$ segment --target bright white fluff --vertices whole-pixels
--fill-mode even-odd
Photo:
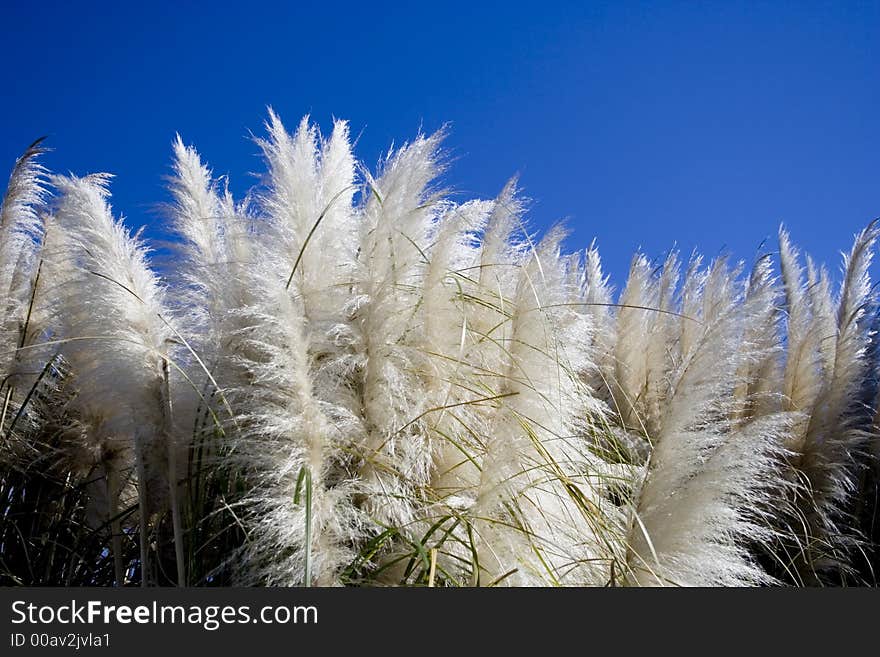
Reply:
[[[656,427],[646,434],[652,445],[645,468],[633,485],[626,581],[642,585],[729,585],[762,583],[770,579],[748,551],[751,544],[767,541],[773,535],[764,513],[773,492],[781,485],[777,464],[788,416],[776,414],[735,426],[730,419],[738,409],[735,391],[756,382],[748,380],[749,364],[773,357],[773,342],[742,339],[756,316],[766,315],[773,296],[763,295],[743,302],[735,271],[731,273],[723,260],[716,261],[706,272],[700,272],[697,259],[689,268],[682,290],[677,338],[667,329],[641,339],[661,339],[670,360],[656,363],[669,393],[644,406],[644,425]],[[643,265],[634,269],[636,289],[647,291],[658,285],[658,300],[667,294],[663,282],[669,270],[669,260],[656,283],[650,280]],[[661,354],[647,345],[637,346],[648,354]],[[646,298],[643,293],[631,299],[638,305]],[[660,310],[673,311],[670,305],[661,301]],[[650,386],[644,386],[646,398],[651,398]],[[625,353],[618,342],[618,353]]]
[[[419,373],[424,367],[425,353],[412,347],[412,318],[418,313],[426,266],[426,254],[439,208],[437,195],[427,187],[439,172],[438,151],[442,133],[427,137],[422,136],[388,156],[379,179],[367,176],[367,199],[360,224],[360,250],[353,297],[349,304],[359,341],[355,346],[361,359],[358,385],[362,399],[365,436],[359,447],[364,463],[362,471],[369,514],[380,522],[405,526],[415,519],[417,490],[429,481],[432,459],[428,435],[419,419],[429,407],[421,391]]]
[[[0,322],[0,373],[5,377],[22,368],[13,364],[20,356],[16,351],[28,340],[24,333],[26,325],[31,337],[40,330],[34,327],[31,311],[31,300],[38,269],[38,254],[43,231],[42,221],[39,214],[47,193],[45,182],[45,170],[36,159],[45,151],[38,141],[31,145],[16,162],[0,209],[0,304],[2,308],[2,318]]]
[[[84,178],[56,176],[51,179],[60,196],[51,228],[60,231],[55,247],[46,257],[55,283],[51,288],[58,339],[62,341],[61,351],[71,367],[76,393],[71,403],[85,429],[84,437],[94,465],[99,463],[127,478],[134,461],[134,442],[143,436],[142,456],[147,473],[146,487],[161,500],[166,488],[165,474],[167,420],[163,411],[162,366],[172,335],[164,320],[163,289],[146,262],[147,250],[112,215],[107,201],[109,176],[95,175]]]
[[[846,515],[851,495],[857,490],[861,455],[867,448],[870,435],[864,420],[866,413],[859,398],[868,367],[867,353],[873,337],[868,312],[876,303],[868,272],[880,230],[876,221],[856,236],[851,252],[844,256],[842,283],[838,299],[832,299],[828,277],[808,260],[807,288],[803,287],[796,252],[790,247],[787,234],[781,230],[786,279],[787,304],[789,312],[789,359],[786,366],[786,402],[802,414],[789,436],[789,445],[796,453],[793,476],[806,488],[795,500],[794,514],[803,528],[793,559],[802,581],[812,582],[830,567],[846,568],[857,541],[856,534],[847,528]]]
[[[783,371],[781,357],[783,353],[780,304],[782,295],[773,273],[772,262],[769,256],[763,256],[756,260],[749,277],[743,303],[743,329],[741,338],[744,346],[744,357],[737,372],[737,386],[734,391],[735,406],[733,413],[741,424],[755,417],[761,417],[782,409],[782,381]]]
[[[192,324],[193,336],[204,336],[206,344],[199,347],[214,349],[221,338],[218,334],[223,313],[229,304],[224,297],[230,283],[226,280],[228,256],[226,245],[229,230],[211,171],[203,163],[194,148],[185,146],[179,134],[173,144],[174,158],[174,176],[170,178],[170,190],[174,198],[174,204],[169,210],[173,229],[181,239],[174,242],[174,249],[182,256],[183,264],[174,270],[181,276],[180,287],[182,293],[181,306]]]
[[[247,568],[238,575],[242,582],[275,585],[336,584],[342,567],[352,560],[364,524],[352,498],[357,488],[347,475],[351,433],[358,433],[357,421],[345,406],[318,397],[313,377],[316,367],[309,350],[308,325],[301,306],[275,277],[252,279],[266,304],[264,313],[251,316],[258,323],[246,345],[257,358],[248,362],[253,379],[246,405],[253,410],[241,416],[237,455],[251,488],[245,499],[246,517],[249,527],[249,540],[243,554]],[[310,495],[310,538],[306,543],[306,494]]]
[[[572,279],[558,253],[563,232],[553,230],[515,272],[516,287],[507,294],[506,313],[500,314],[496,329],[487,333],[485,370],[496,372],[492,386],[503,401],[489,413],[475,503],[469,511],[478,537],[479,567],[474,574],[475,581],[486,584],[502,578],[505,585],[607,583],[610,564],[620,556],[610,547],[615,529],[604,525],[600,512],[608,503],[602,496],[604,478],[613,470],[587,451],[584,435],[600,410],[577,374],[591,369],[591,353],[583,348],[590,340],[590,321],[579,306],[571,303],[572,293],[566,282]]]
[[[600,256],[595,241],[586,252],[582,276],[580,282],[580,294],[585,312],[589,317],[593,328],[592,341],[597,366],[593,372],[587,373],[587,380],[598,397],[608,400],[610,382],[605,378],[603,372],[607,371],[613,362],[615,345],[617,337],[615,332],[613,308],[613,289],[609,283],[609,277],[603,272]]]
[[[346,124],[338,121],[329,141],[320,140],[317,130],[304,119],[295,135],[289,136],[275,113],[271,113],[268,140],[260,142],[270,169],[265,190],[259,198],[264,224],[249,267],[239,269],[240,283],[248,289],[250,302],[235,312],[242,318],[240,362],[248,372],[245,382],[232,390],[239,414],[234,456],[251,486],[243,501],[250,540],[243,553],[246,568],[238,575],[241,582],[289,585],[338,583],[341,569],[356,555],[353,551],[363,532],[362,512],[355,506],[351,456],[356,436],[363,434],[356,399],[346,380],[352,331],[345,306],[354,270],[355,219],[352,206],[354,171]]]

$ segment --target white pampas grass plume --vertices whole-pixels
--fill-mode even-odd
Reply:
[[[787,354],[783,385],[783,393],[787,409],[807,414],[816,403],[821,391],[823,375],[822,342],[829,336],[823,333],[819,322],[813,322],[814,309],[810,298],[804,289],[803,270],[798,262],[799,252],[792,244],[787,232],[781,229],[779,234],[781,271],[785,292],[787,313],[786,318]],[[790,447],[796,450],[800,447],[796,439]],[[804,427],[799,427],[798,432],[802,434]]]
[[[640,419],[640,410],[644,403],[644,391],[648,377],[646,356],[651,327],[649,317],[657,306],[656,286],[651,276],[651,264],[642,254],[633,257],[627,282],[619,301],[620,306],[617,313],[617,337],[613,359],[614,371],[610,378],[612,382],[612,398],[622,426],[638,434],[647,432]]]
[[[832,300],[827,274],[820,272],[808,260],[808,288],[803,292],[798,276],[792,276],[790,287],[787,281],[791,356],[796,358],[787,368],[787,380],[795,381],[785,389],[789,402],[804,414],[791,437],[794,470],[807,490],[795,500],[805,530],[795,564],[805,581],[815,581],[829,568],[846,568],[856,541],[856,534],[847,528],[846,514],[850,497],[857,488],[861,456],[868,446],[869,437],[860,395],[868,365],[867,355],[872,336],[868,313],[875,301],[868,272],[880,230],[875,222],[856,236],[852,250],[843,259],[844,276],[838,300]],[[791,260],[791,249],[782,233],[783,252]],[[810,315],[804,318],[806,305]]]
[[[781,410],[781,396],[783,371],[781,358],[783,351],[781,329],[780,294],[773,272],[771,258],[767,255],[757,259],[750,274],[742,307],[743,323],[742,338],[745,356],[737,373],[737,386],[734,391],[735,408],[734,415],[742,423]]]
[[[268,166],[267,192],[259,199],[287,253],[289,267],[286,275],[296,280],[308,314],[312,321],[327,321],[339,315],[339,307],[344,298],[342,284],[351,282],[356,249],[357,222],[352,220],[352,201],[355,191],[355,163],[350,149],[348,124],[343,121],[336,121],[330,139],[324,140],[306,115],[293,135],[288,134],[278,116],[271,110],[267,127],[270,138],[258,140]]]
[[[33,265],[33,259],[42,234],[42,223],[38,212],[46,196],[46,171],[37,158],[48,150],[41,146],[42,139],[33,143],[16,161],[0,209],[0,292],[3,296],[5,310],[8,317],[13,296],[21,291],[14,288],[16,283],[27,282],[27,272],[21,269]]]
[[[570,304],[572,291],[565,283],[571,279],[559,254],[562,230],[551,231],[519,270],[516,291],[509,298],[509,317],[492,338],[501,356],[497,371],[497,390],[503,400],[490,415],[475,502],[469,511],[477,536],[478,567],[474,567],[474,583],[493,583],[502,577],[505,585],[592,583],[604,583],[605,569],[613,556],[603,547],[608,539],[597,512],[603,505],[595,481],[599,462],[588,454],[582,436],[584,418],[600,412],[579,379],[578,372],[590,369],[589,354],[580,348],[590,340],[589,321]]]
[[[0,431],[5,430],[5,421],[12,391],[17,383],[15,374],[20,370],[20,349],[37,330],[34,326],[33,301],[38,267],[38,254],[43,228],[39,213],[47,194],[45,169],[38,162],[38,157],[47,151],[38,139],[16,160],[0,209],[0,303],[3,313],[0,322],[0,373],[4,378],[3,423],[0,423]]]
[[[730,272],[723,261],[716,261],[703,276],[692,267],[687,277],[696,276],[695,283],[686,279],[682,314],[696,325],[673,369],[669,372],[671,395],[663,405],[658,432],[650,437],[653,447],[641,481],[636,484],[631,522],[628,582],[643,585],[735,585],[764,583],[773,580],[750,555],[750,544],[767,542],[772,534],[762,514],[781,482],[776,470],[787,417],[776,414],[737,428],[728,419],[736,404],[737,373],[747,363],[768,357],[767,348],[758,343],[743,348],[740,295],[735,286],[736,272]]]
[[[367,177],[368,199],[363,210],[354,312],[363,357],[362,376],[359,385],[362,395],[365,436],[361,446],[364,462],[363,475],[368,497],[368,512],[380,522],[401,526],[414,520],[413,489],[429,482],[432,462],[427,436],[421,424],[411,422],[427,409],[417,377],[423,355],[405,345],[404,340],[421,300],[421,285],[426,264],[425,252],[429,247],[439,196],[427,187],[440,171],[438,148],[443,132],[420,137],[387,156],[380,178]]]
[[[346,408],[318,398],[313,381],[316,367],[309,350],[308,323],[302,312],[302,305],[272,273],[260,280],[251,278],[251,284],[260,283],[266,314],[253,316],[257,321],[247,343],[252,353],[261,353],[261,359],[249,362],[253,379],[248,401],[251,411],[243,415],[235,454],[251,486],[243,502],[250,537],[242,556],[244,563],[238,578],[242,583],[276,585],[330,585],[338,583],[341,568],[353,558],[352,548],[358,541],[362,520],[352,500],[355,490],[348,474],[349,430],[358,428]]]
[[[363,516],[352,500],[356,492],[350,460],[355,438],[362,434],[356,401],[346,380],[352,331],[344,303],[350,292],[354,270],[356,220],[352,206],[354,169],[345,122],[337,122],[329,141],[324,141],[305,117],[293,137],[287,133],[277,116],[270,111],[269,139],[259,141],[269,167],[266,188],[258,198],[265,217],[251,266],[239,272],[250,291],[250,304],[238,309],[245,322],[240,360],[249,371],[249,381],[235,392],[242,409],[235,457],[252,488],[242,500],[251,540],[242,553],[241,582],[281,585],[338,584],[342,567],[351,561],[362,531]]]
[[[204,165],[194,148],[185,146],[178,134],[173,144],[174,160],[174,176],[168,180],[175,204],[169,208],[173,231],[181,238],[172,244],[180,257],[175,273],[179,273],[181,290],[184,294],[180,304],[190,316],[189,320],[194,335],[203,335],[207,343],[204,347],[213,347],[220,338],[217,334],[224,310],[224,292],[227,287],[225,265],[228,258],[225,242],[228,230],[225,224],[225,218],[210,169]]]
[[[171,309],[182,334],[173,349],[174,357],[181,363],[189,365],[189,380],[181,381],[174,376],[178,404],[190,427],[195,421],[197,433],[212,435],[230,411],[227,388],[242,374],[237,358],[237,337],[242,328],[241,317],[234,311],[248,302],[249,293],[240,282],[240,272],[250,265],[241,245],[249,238],[240,213],[226,188],[221,190],[219,184],[194,148],[185,146],[179,134],[173,144],[173,175],[169,179],[169,187],[175,202],[166,209],[173,229],[178,238],[171,243],[176,265],[171,273],[176,293]],[[200,422],[207,404],[211,422]]]
[[[61,234],[57,251],[50,254],[59,284],[52,289],[60,339],[75,380],[76,395],[71,403],[85,429],[85,438],[94,463],[103,469],[111,484],[110,503],[115,505],[133,466],[137,464],[142,534],[149,514],[162,504],[168,484],[165,476],[170,424],[163,408],[163,363],[171,334],[164,318],[163,290],[147,263],[145,248],[113,217],[107,201],[109,176],[96,174],[85,178],[54,176],[51,181],[61,194],[54,219]]]
[[[613,372],[614,351],[617,338],[613,308],[613,289],[610,284],[608,275],[603,272],[599,251],[594,241],[586,251],[580,295],[592,324],[592,346],[597,367],[593,372],[586,374],[587,380],[597,397],[610,402],[610,383],[606,373]]]

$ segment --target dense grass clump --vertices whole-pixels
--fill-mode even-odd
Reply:
[[[352,155],[348,126],[339,120],[327,138],[306,118],[291,135],[271,111],[261,146],[267,173],[245,199],[238,201],[183,140],[176,139],[167,214],[172,265],[156,269],[140,236],[130,233],[110,209],[109,176],[51,176],[39,163],[41,144],[32,145],[15,165],[0,216],[0,377],[0,585],[414,585],[421,586],[874,584],[877,563],[878,435],[878,304],[868,273],[880,230],[874,223],[857,235],[836,291],[827,271],[799,253],[783,229],[778,252],[763,254],[750,265],[671,254],[659,262],[637,253],[624,289],[616,295],[603,272],[597,249],[565,255],[561,227],[537,239],[524,224],[526,205],[513,180],[491,201],[454,202],[435,183],[443,168],[442,133],[418,138],[390,152],[374,174]]]

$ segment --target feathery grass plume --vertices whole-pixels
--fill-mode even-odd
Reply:
[[[614,369],[613,375],[609,377],[612,383],[612,395],[615,411],[619,414],[621,426],[635,433],[645,435],[647,431],[640,419],[644,402],[644,391],[648,377],[647,347],[652,325],[649,316],[654,313],[658,304],[656,284],[651,275],[652,267],[645,256],[638,254],[632,260],[628,280],[620,298],[617,314],[617,337],[613,361]]]
[[[781,358],[783,348],[781,331],[780,294],[774,275],[770,255],[764,255],[755,261],[749,277],[742,307],[744,323],[742,337],[746,357],[741,364],[737,374],[738,384],[734,391],[735,407],[734,416],[740,423],[745,423],[757,417],[762,417],[781,410],[781,397],[783,370]]]
[[[426,411],[421,419],[427,432],[428,448],[433,458],[429,488],[443,500],[449,492],[460,491],[462,471],[469,469],[462,452],[471,441],[473,430],[468,429],[476,421],[469,403],[484,396],[470,357],[473,347],[473,327],[469,322],[468,304],[475,298],[480,254],[479,236],[495,206],[493,202],[474,201],[459,205],[448,203],[438,217],[430,245],[425,254],[427,260],[421,286],[422,297],[417,310],[412,317],[405,342],[421,355],[425,368],[421,374]]]
[[[614,418],[619,418],[620,409],[613,398],[616,370],[615,358],[617,339],[615,310],[620,307],[614,303],[613,292],[608,276],[603,273],[599,254],[594,241],[587,250],[582,262],[579,257],[572,259],[571,272],[578,272],[572,281],[578,293],[571,299],[590,323],[590,342],[587,348],[593,355],[589,366],[578,374],[586,385],[592,402],[602,404],[602,413],[594,413],[594,423],[588,435],[590,450],[610,467],[614,464],[626,472],[632,464],[644,461],[647,445],[642,437],[628,433],[614,422]],[[604,486],[609,497],[619,499],[619,483]],[[625,478],[629,475],[625,472],[621,475]]]
[[[491,383],[498,375],[500,363],[495,334],[507,320],[506,313],[514,292],[518,262],[510,262],[510,256],[516,249],[509,240],[521,213],[521,201],[516,197],[515,181],[510,181],[495,202],[474,201],[458,205],[447,201],[437,205],[437,215],[422,251],[423,271],[412,279],[418,284],[418,296],[399,343],[410,350],[424,409],[397,430],[419,432],[422,436],[430,459],[427,483],[413,482],[412,520],[398,529],[402,539],[395,549],[386,549],[379,569],[383,582],[428,582],[431,569],[427,560],[409,557],[414,547],[422,554],[434,551],[438,576],[447,586],[471,583],[474,542],[473,529],[465,512],[472,506],[492,411],[498,404],[497,387]],[[491,352],[496,360],[486,358]]]
[[[173,176],[168,177],[169,189],[175,202],[165,209],[177,238],[170,245],[175,255],[175,268],[169,273],[173,280],[176,294],[169,309],[175,314],[187,346],[177,345],[175,356],[181,363],[188,363],[192,371],[191,379],[202,383],[197,388],[183,384],[175,396],[178,402],[186,400],[184,416],[189,418],[205,413],[204,405],[220,391],[212,390],[212,381],[222,378],[220,373],[232,368],[230,354],[224,347],[227,343],[228,317],[239,301],[236,297],[236,279],[230,267],[228,244],[236,238],[230,235],[231,203],[227,190],[221,198],[210,169],[202,161],[194,147],[186,147],[178,134],[173,144]]]
[[[504,284],[515,280],[515,269],[524,258],[529,240],[524,228],[523,218],[527,203],[518,190],[518,179],[514,177],[508,181],[495,201],[482,236],[480,254],[478,288],[496,296],[499,301],[505,303]]]
[[[51,416],[55,415],[53,367],[42,350],[32,348],[45,329],[44,297],[42,293],[40,252],[43,247],[43,210],[47,194],[46,171],[38,162],[38,157],[46,151],[40,139],[33,143],[15,163],[0,209],[0,304],[4,310],[0,322],[0,483],[0,584],[39,584],[52,582],[54,559],[42,555],[55,553],[56,545],[45,538],[52,535],[61,546],[73,543],[66,534],[65,515],[58,513],[66,496],[58,494],[63,482],[62,455],[48,428]],[[38,545],[42,554],[34,554]]]
[[[224,278],[227,273],[224,268],[227,260],[225,217],[210,169],[202,161],[195,148],[185,146],[179,134],[173,144],[174,160],[174,176],[169,178],[169,187],[174,199],[174,205],[169,208],[172,228],[180,238],[172,244],[180,259],[174,273],[181,278],[178,293],[182,309],[188,316],[186,322],[193,346],[208,362],[212,362],[222,336],[220,332],[223,313],[229,304],[224,304],[224,294],[228,286]]]
[[[795,422],[786,440],[786,446],[795,456],[803,452],[812,413],[821,402],[823,389],[831,373],[827,368],[827,357],[823,359],[823,342],[831,337],[828,333],[828,311],[818,321],[814,319],[818,311],[814,306],[816,292],[809,294],[803,281],[804,272],[799,262],[800,255],[784,228],[780,227],[779,235],[781,272],[784,284],[785,296],[787,348],[783,384],[783,408],[797,413]],[[803,508],[812,506],[810,483],[796,467],[797,456],[790,472],[794,484],[792,502],[780,510],[780,524],[791,527],[791,542],[783,542],[777,547],[778,557],[790,579],[799,584],[816,582],[815,570],[809,566],[810,556],[818,550],[812,544],[811,529],[807,515]]]
[[[462,514],[473,504],[475,485],[479,478],[479,464],[488,433],[489,409],[497,405],[498,389],[487,382],[499,371],[483,355],[494,348],[494,335],[484,333],[481,324],[484,314],[498,303],[493,289],[481,289],[479,279],[486,271],[482,265],[487,228],[499,213],[510,216],[513,187],[509,184],[495,202],[473,201],[459,205],[447,203],[438,216],[429,246],[425,251],[426,264],[422,282],[420,303],[411,318],[405,341],[420,358],[425,411],[411,421],[411,425],[420,424],[425,432],[426,448],[432,457],[430,480],[416,491],[425,501],[415,520],[401,532],[411,543],[419,545],[436,534],[437,566],[444,579],[460,584],[470,582],[472,573],[461,566],[470,562],[473,555],[473,527]],[[492,319],[496,327],[501,314]],[[507,278],[514,271],[508,264]]]
[[[187,455],[169,452],[179,481],[185,462],[187,491],[177,515],[187,515],[187,541],[175,540],[178,566],[185,562],[194,578],[209,577],[216,580],[232,561],[232,551],[224,541],[241,542],[227,499],[241,474],[223,454],[233,446],[221,438],[233,427],[236,410],[248,402],[235,396],[251,384],[242,341],[251,324],[242,309],[251,306],[257,290],[250,290],[244,273],[251,265],[249,217],[246,204],[236,205],[226,185],[222,187],[194,148],[185,146],[179,134],[173,145],[175,174],[168,180],[174,203],[167,210],[174,231],[180,238],[170,244],[177,257],[171,274],[177,293],[173,311],[187,343],[171,349],[175,359],[186,365],[187,375],[170,377],[178,433],[192,432]],[[180,518],[175,518],[175,536],[181,535]],[[186,556],[180,555],[184,541]],[[216,556],[208,559],[206,550]]]
[[[473,275],[477,270],[480,254],[479,237],[494,206],[493,202],[471,201],[460,205],[449,203],[440,208],[433,234],[429,238],[430,245],[424,250],[426,262],[420,286],[421,297],[416,313],[412,315],[407,333],[406,342],[421,350],[428,368],[423,374],[427,394],[432,406],[446,406],[453,400],[458,401],[464,391],[458,388],[462,378],[470,374],[468,364],[462,360],[468,345],[467,336],[469,329],[466,305],[473,296],[476,284]],[[440,423],[446,414],[442,412],[428,420],[433,424]]]
[[[497,583],[501,578],[505,585],[605,583],[611,555],[605,550],[607,528],[599,511],[604,503],[595,484],[597,461],[585,449],[583,412],[597,412],[577,373],[590,368],[589,353],[580,348],[589,342],[589,321],[571,306],[570,277],[558,252],[563,233],[555,229],[542,241],[516,274],[516,290],[509,296],[508,315],[502,318],[489,343],[498,353],[500,362],[493,365],[497,393],[503,400],[491,414],[482,455],[475,501],[469,513],[476,538],[473,583]]]
[[[57,253],[50,254],[60,283],[52,288],[63,355],[70,364],[76,392],[71,404],[83,428],[83,438],[90,461],[80,465],[84,471],[100,468],[107,480],[109,517],[117,515],[119,502],[127,500],[133,487],[137,487],[140,527],[142,580],[147,578],[146,541],[150,515],[163,510],[169,484],[166,479],[170,419],[164,414],[163,366],[170,335],[164,315],[163,289],[147,264],[147,249],[112,214],[107,201],[109,176],[100,174],[84,178],[54,176],[51,181],[61,194],[54,219],[61,234]],[[137,481],[132,480],[132,468],[137,468]],[[122,584],[117,563],[117,584]],[[114,551],[119,552],[119,536]]]
[[[352,207],[354,173],[346,123],[338,121],[328,142],[321,139],[306,117],[293,137],[287,133],[277,116],[270,111],[269,139],[259,141],[269,167],[266,190],[258,199],[266,217],[255,263],[243,273],[256,301],[242,310],[251,323],[245,341],[250,354],[245,360],[253,383],[239,395],[248,402],[240,424],[237,453],[250,488],[242,501],[250,538],[242,554],[245,564],[242,581],[282,585],[337,584],[342,566],[352,561],[364,521],[354,502],[352,439],[363,432],[356,414],[356,401],[345,379],[352,331],[344,311],[354,269],[356,222]]]
[[[792,560],[802,582],[824,582],[830,569],[837,575],[845,573],[858,540],[847,514],[851,496],[857,489],[860,467],[870,436],[870,425],[860,397],[869,362],[867,358],[872,338],[869,310],[876,303],[868,272],[880,229],[875,222],[857,235],[851,252],[844,256],[844,276],[838,300],[832,299],[827,275],[808,260],[807,290],[803,289],[796,263],[791,262],[797,257],[785,232],[781,231],[782,252],[787,261],[784,268],[790,272],[786,285],[789,319],[790,358],[795,357],[787,366],[787,380],[793,382],[786,388],[787,402],[804,415],[791,436],[794,471],[807,490],[795,499],[798,516],[802,519],[801,544]]]
[[[278,275],[302,306],[308,339],[309,361],[313,367],[314,384],[321,398],[334,399],[354,413],[359,406],[347,378],[355,367],[352,344],[357,341],[347,305],[352,299],[359,244],[359,218],[353,206],[356,175],[347,122],[336,120],[329,138],[323,138],[305,116],[294,135],[288,134],[277,115],[271,111],[267,128],[270,138],[258,141],[268,166],[265,192],[258,195],[258,202],[268,221],[263,234],[267,243],[264,252],[273,253],[271,266],[278,267]]]
[[[16,161],[0,209],[0,302],[4,311],[0,323],[0,374],[2,381],[0,388],[0,434],[5,435],[12,420],[17,414],[21,401],[34,377],[25,375],[31,370],[40,368],[32,353],[24,354],[21,350],[40,329],[35,320],[34,308],[39,272],[38,256],[43,229],[39,213],[47,194],[45,183],[46,170],[38,162],[38,157],[47,151],[41,144],[41,139],[33,143]]]
[[[680,333],[675,350],[679,359],[685,354],[690,353],[702,332],[702,324],[694,319],[700,315],[700,308],[702,304],[702,297],[701,292],[708,276],[708,270],[703,268],[703,256],[694,251],[689,261],[680,292]]]
[[[364,461],[362,473],[367,513],[382,525],[406,526],[415,519],[414,492],[429,481],[433,460],[423,422],[417,421],[427,409],[419,376],[426,355],[404,344],[413,317],[422,301],[421,289],[426,263],[425,251],[429,247],[440,196],[428,186],[440,171],[438,147],[445,133],[439,132],[429,137],[421,136],[386,156],[379,179],[366,174],[366,182],[369,192],[360,224],[360,245],[354,298],[349,305],[359,340],[357,347],[361,355],[358,388],[362,396],[364,435],[359,447]]]
[[[186,400],[184,416],[188,418],[205,412],[204,405],[216,395],[223,396],[223,391],[212,390],[212,381],[222,378],[221,373],[234,368],[231,362],[232,356],[226,348],[229,313],[238,304],[236,279],[230,265],[229,244],[237,238],[229,234],[232,213],[228,191],[221,197],[210,169],[204,164],[195,148],[186,146],[178,134],[173,144],[173,175],[168,180],[174,203],[167,208],[172,230],[180,238],[170,243],[177,259],[171,275],[176,279],[174,304],[172,308],[189,346],[177,345],[175,356],[181,362],[188,362],[192,371],[191,379],[202,384],[195,389],[185,381],[175,396],[178,401]],[[216,417],[223,405],[219,401],[211,406]],[[192,362],[197,357],[202,363]]]
[[[352,220],[352,202],[355,191],[355,162],[350,149],[348,124],[343,121],[336,121],[330,139],[322,139],[316,126],[310,124],[308,116],[304,117],[294,135],[288,134],[278,116],[270,109],[268,126],[269,139],[258,140],[268,166],[268,192],[260,197],[261,204],[289,251],[288,280],[297,280],[307,313],[313,322],[334,322],[339,315],[339,307],[347,292],[345,284],[351,284],[357,247],[357,222]]]
[[[822,342],[828,336],[821,331],[819,323],[813,321],[814,309],[810,298],[804,289],[803,270],[798,262],[799,252],[792,244],[786,231],[780,229],[779,237],[780,247],[780,264],[785,293],[786,309],[786,332],[787,344],[783,386],[785,409],[803,414],[795,428],[790,448],[798,452],[801,447],[799,437],[803,435],[810,411],[815,405],[821,392],[823,379]]]
[[[240,310],[253,304],[255,296],[241,281],[244,272],[252,266],[254,234],[249,199],[236,205],[226,183],[221,187],[222,180],[215,179],[194,148],[185,146],[178,134],[174,144],[174,175],[168,179],[174,202],[167,209],[173,231],[179,238],[169,245],[177,256],[171,276],[178,297],[173,307],[187,343],[178,347],[179,357],[190,364],[194,381],[203,381],[204,395],[188,382],[180,388],[200,408],[192,412],[205,413],[205,403],[211,406],[211,434],[217,427],[221,408],[224,416],[229,412],[227,396],[247,383],[246,374],[238,361],[242,350],[240,339],[250,327]]]
[[[602,372],[609,370],[614,357],[614,352],[617,336],[615,329],[615,318],[612,311],[614,290],[610,284],[609,277],[603,271],[598,249],[595,240],[585,252],[583,275],[580,296],[593,326],[591,347],[594,351],[597,367],[594,372],[587,374],[586,379],[598,398],[610,401],[610,383]]]
[[[363,520],[352,501],[356,489],[351,481],[348,428],[356,423],[348,410],[317,396],[312,376],[315,366],[309,352],[308,325],[299,302],[277,277],[277,272],[264,273],[260,288],[267,310],[249,339],[251,350],[263,352],[261,360],[249,363],[254,377],[249,399],[252,410],[243,416],[236,458],[240,460],[249,486],[242,503],[249,538],[243,553],[244,567],[238,578],[245,583],[261,583],[271,585],[328,585],[337,583],[340,568],[354,558],[351,548],[357,544]]]
[[[671,252],[660,269],[655,268],[643,254],[636,254],[631,264],[629,277],[616,309],[616,337],[613,343],[613,350],[600,361],[604,369],[602,377],[607,383],[606,401],[618,419],[618,424],[625,431],[616,433],[616,445],[611,452],[621,452],[625,460],[633,463],[643,461],[650,445],[651,436],[657,432],[661,406],[670,393],[668,375],[672,365],[671,359],[676,347],[674,338],[679,318],[671,309],[679,272],[678,256]]]
[[[21,285],[29,286],[33,266],[43,228],[39,212],[47,193],[45,184],[46,170],[36,159],[46,152],[41,139],[33,143],[16,161],[0,209],[0,292],[3,296],[5,321],[10,321],[10,317],[17,321],[24,321],[24,312],[29,294],[22,294]]]
[[[825,265],[817,266],[808,254],[805,258],[807,267],[807,277],[806,292],[812,311],[812,321],[819,335],[823,336],[819,343],[819,354],[822,370],[826,372],[833,372],[835,367],[836,344],[833,338],[838,332],[835,304],[831,287],[830,277]]]
[[[736,285],[737,270],[731,271],[723,260],[717,260],[703,276],[692,265],[685,280],[681,319],[697,324],[670,373],[671,395],[663,405],[658,432],[652,436],[652,451],[633,498],[627,583],[645,585],[738,585],[770,582],[771,578],[753,559],[748,549],[750,543],[764,543],[773,535],[761,511],[769,505],[771,495],[780,485],[777,466],[787,418],[784,414],[770,415],[738,428],[729,419],[736,406],[734,393],[743,364],[769,356],[763,345],[742,343],[743,324],[741,294]]]
[[[673,310],[674,296],[679,276],[679,264],[677,254],[673,252],[666,257],[657,281],[656,304],[647,314],[646,320],[652,328],[645,353],[646,363],[646,378],[643,390],[644,394],[643,407],[645,411],[643,415],[649,436],[657,434],[660,428],[659,420],[660,410],[671,393],[671,387],[666,375],[672,367],[674,335],[680,321],[675,315]]]
[[[47,316],[46,279],[42,258],[51,248],[50,234],[45,232],[45,200],[48,195],[47,172],[36,160],[46,150],[37,139],[16,162],[0,211],[0,304],[5,308],[0,328],[0,370],[3,378],[0,387],[0,506],[0,582],[6,584],[101,583],[95,560],[99,562],[102,546],[88,535],[82,494],[77,492],[78,480],[73,481],[68,466],[71,449],[64,443],[65,367],[62,360],[37,344],[52,335]],[[67,557],[72,545],[78,558]]]
[[[427,261],[421,286],[423,296],[417,319],[418,327],[413,329],[421,333],[426,352],[451,357],[459,354],[461,342],[463,313],[459,296],[466,286],[470,288],[473,282],[470,275],[479,257],[478,235],[482,232],[494,206],[494,202],[472,201],[460,205],[450,204],[440,211],[426,254]]]

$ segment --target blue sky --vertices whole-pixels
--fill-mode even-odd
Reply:
[[[760,243],[785,222],[800,245],[837,269],[839,250],[847,248],[854,233],[880,213],[880,2],[781,3],[469,3],[212,3],[202,10],[185,3],[4,3],[0,28],[5,81],[0,113],[0,165],[9,170],[17,154],[36,136],[50,135],[48,165],[59,171],[115,173],[113,205],[135,225],[147,223],[149,236],[159,234],[155,204],[168,200],[161,178],[169,172],[170,144],[176,130],[197,146],[216,172],[229,174],[239,194],[256,181],[249,173],[262,170],[248,132],[260,133],[266,105],[272,105],[291,127],[307,112],[326,129],[334,116],[350,119],[360,159],[373,165],[390,143],[452,123],[447,145],[456,161],[444,180],[463,196],[495,196],[509,176],[517,172],[532,202],[531,221],[537,230],[564,218],[572,230],[568,248],[584,248],[595,237],[616,284],[620,286],[635,248],[659,256],[672,246],[751,259]]]

